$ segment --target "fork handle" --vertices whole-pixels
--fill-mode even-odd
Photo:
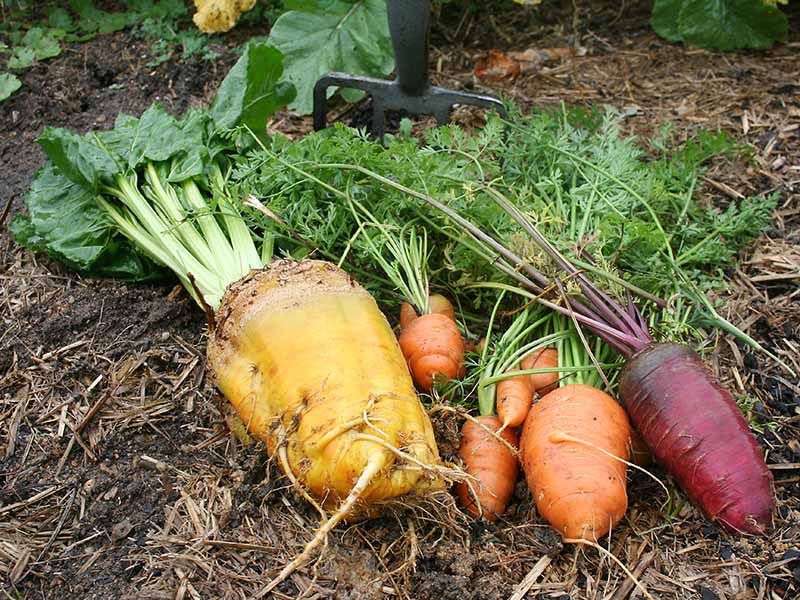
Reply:
[[[398,85],[408,95],[420,95],[429,87],[428,70],[428,56],[431,4],[430,0],[387,0],[388,23],[394,51]]]

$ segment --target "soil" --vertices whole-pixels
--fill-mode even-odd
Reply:
[[[0,577],[9,598],[249,598],[301,549],[319,518],[256,445],[244,446],[226,430],[220,397],[204,374],[204,318],[185,293],[170,284],[129,284],[81,277],[42,256],[20,249],[0,228]],[[581,5],[577,16],[567,4],[527,12],[517,9],[494,19],[449,4],[440,15],[432,40],[433,81],[442,86],[506,94],[524,106],[607,104],[627,112],[626,127],[646,141],[670,122],[681,140],[701,128],[725,130],[755,149],[750,163],[715,162],[697,193],[721,204],[740,194],[780,193],[773,229],[744,254],[726,295],[724,315],[785,361],[800,370],[800,232],[800,72],[797,7],[790,8],[793,34],[790,42],[764,52],[714,53],[667,43],[654,35],[647,25],[648,3]],[[275,598],[506,598],[545,554],[554,560],[524,597],[546,599],[638,598],[624,572],[591,549],[567,547],[537,519],[526,485],[519,483],[507,516],[495,524],[468,522],[447,499],[433,512],[403,513],[337,528],[320,558],[300,570],[273,593]],[[629,514],[615,530],[608,547],[657,598],[763,598],[787,600],[800,597],[800,385],[773,361],[719,335],[713,360],[718,376],[737,393],[748,392],[755,400],[752,412],[776,480],[778,508],[772,533],[765,539],[730,535],[709,524],[657,468],[675,496],[666,507],[660,486],[640,474],[631,475]],[[168,62],[149,69],[150,45],[125,31],[70,45],[62,55],[21,74],[24,87],[0,107],[0,214],[4,222],[23,209],[23,195],[44,157],[34,141],[46,125],[85,131],[111,127],[118,113],[139,114],[155,101],[177,114],[192,106],[204,106],[235,59],[235,46],[259,30],[242,30],[224,38],[217,61]],[[568,48],[585,48],[512,80],[488,84],[472,76],[473,63],[488,49]],[[439,412],[433,416],[443,455],[450,458],[456,446],[457,417]],[[283,112],[269,126],[295,137],[310,130],[310,120]],[[334,107],[345,122],[368,123],[368,103],[350,109]],[[458,109],[453,118],[465,124],[480,122],[480,112]]]

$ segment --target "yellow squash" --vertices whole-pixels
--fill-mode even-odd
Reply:
[[[233,28],[241,14],[252,9],[255,4],[255,0],[194,0],[196,11],[193,20],[197,27],[205,33],[216,33],[225,32]]]

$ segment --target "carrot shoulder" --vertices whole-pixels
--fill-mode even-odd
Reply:
[[[606,534],[625,513],[627,504],[625,463],[614,458],[627,459],[630,427],[626,413],[611,397],[596,388],[581,384],[569,384],[549,393],[536,404],[528,415],[521,436],[521,448],[523,467],[539,513],[567,539],[582,539],[594,542]]]
[[[442,314],[456,321],[455,310],[451,302],[444,296],[440,294],[431,294],[428,298],[428,305],[431,313],[438,314]],[[410,302],[405,301],[401,304],[400,313],[400,321],[399,323],[401,331],[407,327],[412,321],[416,320],[419,316],[413,306]]]

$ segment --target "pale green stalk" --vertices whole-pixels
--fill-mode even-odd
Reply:
[[[102,191],[119,199],[123,207],[117,207],[99,195],[98,201],[122,233],[156,261],[173,271],[196,302],[203,307],[217,309],[226,288],[253,269],[263,267],[272,255],[272,241],[265,241],[260,257],[250,232],[234,204],[225,194],[221,193],[217,199],[224,216],[220,219],[210,212],[210,206],[193,180],[186,180],[179,189],[161,177],[152,163],[145,168],[148,188],[147,198],[139,191],[136,176],[117,176],[116,187],[105,186]],[[217,174],[219,190],[225,189],[221,174]],[[189,205],[182,205],[181,198]],[[192,213],[197,219],[192,222]]]
[[[423,227],[419,236],[413,225],[399,228],[395,225],[388,225],[380,221],[361,203],[356,200],[348,193],[347,198],[354,215],[358,223],[361,236],[366,242],[370,253],[389,279],[397,288],[405,300],[409,301],[420,315],[430,313],[429,300],[429,285],[427,273],[428,250],[427,245],[427,233]],[[379,245],[368,230],[369,227],[376,229],[378,233]],[[390,263],[384,255],[384,248],[394,260]]]

